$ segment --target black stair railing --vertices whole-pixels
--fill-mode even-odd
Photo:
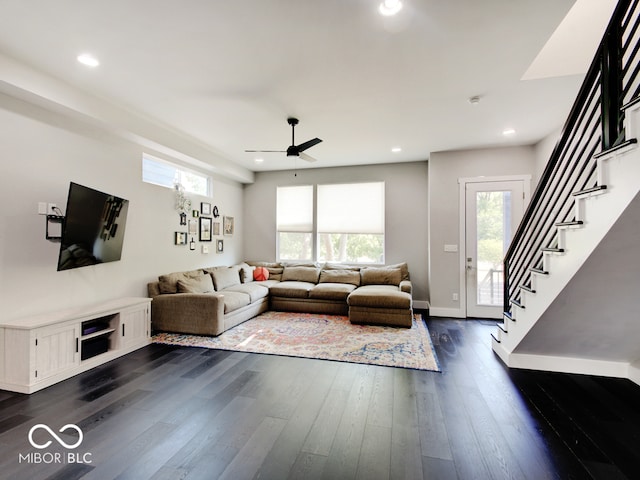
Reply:
[[[605,34],[576,99],[561,134],[509,247],[504,260],[504,312],[510,312],[512,301],[520,302],[520,287],[529,287],[531,280],[531,268],[542,269],[543,249],[557,246],[557,223],[574,221],[574,200],[572,193],[597,186],[595,155],[625,142],[623,107],[637,97],[640,92],[640,55],[639,0],[619,0]]]

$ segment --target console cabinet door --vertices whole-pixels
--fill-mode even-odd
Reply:
[[[146,343],[150,335],[149,316],[149,307],[146,305],[139,308],[121,312],[121,342],[122,348],[125,348]]]
[[[41,328],[36,330],[35,346],[35,370],[32,372],[33,380],[37,382],[56,374],[75,367],[79,365],[80,359],[78,344],[79,334],[79,328],[78,323]]]

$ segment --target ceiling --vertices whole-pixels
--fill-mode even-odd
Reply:
[[[264,154],[262,165],[244,149],[285,149],[292,139],[287,116],[297,116],[296,144],[317,136],[324,141],[306,152],[319,159],[315,164],[298,161],[296,167],[319,167],[427,160],[433,151],[535,143],[563,124],[581,83],[582,75],[520,80],[576,0],[404,0],[404,7],[396,17],[382,17],[377,10],[380,0],[183,0],[112,0],[105,2],[78,0],[0,0],[0,52],[38,71],[141,116],[252,172],[294,168],[294,160],[282,154]],[[101,65],[93,70],[75,62],[78,54],[88,52],[99,58]],[[506,138],[501,132],[512,127],[517,133]],[[480,95],[480,103],[472,106],[467,99]],[[390,151],[396,145],[403,149],[398,154]]]

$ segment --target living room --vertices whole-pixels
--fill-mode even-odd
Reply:
[[[522,104],[539,103],[553,119],[527,141],[497,133],[489,142],[463,141],[455,146],[421,150],[402,145],[407,155],[401,163],[384,138],[385,151],[371,160],[340,164],[352,151],[321,150],[353,134],[353,150],[378,134],[366,131],[375,121],[362,124],[328,113],[319,106],[306,107],[323,121],[305,115],[306,89],[292,85],[296,75],[281,81],[293,92],[290,99],[266,112],[245,106],[256,90],[240,92],[230,87],[224,100],[214,86],[209,93],[216,98],[215,108],[226,105],[258,118],[249,128],[241,122],[225,122],[224,114],[186,134],[183,129],[200,114],[197,108],[187,113],[176,108],[176,118],[185,122],[174,126],[132,110],[123,97],[118,105],[105,99],[99,82],[94,93],[90,87],[103,66],[89,73],[74,65],[69,79],[61,79],[28,56],[21,58],[13,42],[5,44],[0,36],[0,150],[3,160],[3,187],[0,191],[1,232],[0,237],[0,298],[3,321],[86,306],[119,297],[147,297],[147,283],[166,273],[223,265],[233,265],[247,260],[276,261],[276,189],[282,186],[381,181],[385,183],[385,264],[409,263],[415,308],[449,320],[434,320],[432,334],[443,342],[435,347],[456,379],[449,385],[431,376],[416,388],[426,404],[437,385],[447,392],[439,409],[458,419],[444,400],[463,401],[470,370],[483,380],[482,362],[499,361],[491,355],[477,352],[483,334],[490,343],[487,325],[462,326],[456,319],[466,318],[466,308],[459,299],[464,261],[459,252],[444,251],[443,246],[460,244],[460,178],[529,176],[531,192],[537,185],[582,79],[580,75],[529,82],[526,93],[533,97]],[[39,204],[54,204],[64,213],[70,181],[126,198],[130,203],[121,261],[65,271],[56,271],[60,243],[45,239],[46,217],[38,212]],[[175,233],[186,229],[180,222],[174,189],[142,182],[142,163],[146,154],[211,177],[211,196],[188,195],[195,209],[203,202],[216,207],[220,215],[234,218],[233,235],[219,235],[225,247],[218,253],[214,242],[195,240],[195,249],[175,243]],[[311,165],[284,157],[277,168],[257,165],[243,149],[287,147],[290,137],[285,117],[295,114],[301,116],[296,138],[324,137],[317,150],[318,163]],[[492,102],[489,94],[476,105],[469,100],[490,85],[460,86],[458,98],[444,97],[433,115],[437,118],[443,103],[452,105],[462,126],[475,121],[477,126],[464,128],[453,122],[447,127],[461,137],[479,127],[485,118],[480,109]],[[548,37],[574,1],[548,2],[544,6],[550,11],[538,19]],[[245,160],[242,164],[231,161],[222,151],[226,141],[223,127],[247,136],[237,154]],[[395,113],[392,100],[383,101],[398,128],[389,128],[392,132],[410,131],[414,139],[430,135]],[[220,125],[220,149],[197,138],[196,132],[213,130]],[[117,364],[118,369],[137,362],[152,369],[152,361],[141,353]],[[184,360],[183,369],[199,366],[194,358],[166,350],[152,350]],[[454,342],[447,344],[453,330],[463,332],[468,342],[457,344],[462,356],[452,352]],[[121,72],[133,89],[156,88],[129,73]],[[489,376],[502,386],[508,376],[498,362]],[[527,2],[524,12],[509,12],[515,19],[542,8],[538,2]],[[366,379],[369,394],[378,381],[387,385],[395,380],[374,375]],[[275,362],[268,378],[295,368]],[[529,58],[518,61],[522,71],[534,57],[533,45],[525,46]],[[545,83],[554,87],[551,100],[544,100]],[[75,379],[69,388],[83,390],[82,379]],[[463,457],[460,437],[453,458]],[[182,380],[179,375],[170,388],[179,391]],[[508,8],[502,1],[494,1],[494,9]],[[454,463],[450,453],[437,461]],[[465,366],[465,360],[479,361],[474,367]],[[474,393],[491,394],[480,385]],[[258,121],[268,117],[262,133]],[[21,13],[17,1],[11,13]],[[434,85],[443,84],[443,78],[435,78]],[[349,379],[360,378],[354,369]],[[488,8],[487,16],[500,15]],[[449,422],[449,436],[456,430]],[[402,99],[396,92],[389,99]],[[322,367],[325,374],[333,367]],[[516,50],[508,58],[517,58]]]

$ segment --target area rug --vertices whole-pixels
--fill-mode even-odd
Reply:
[[[440,371],[438,361],[432,346],[429,334],[421,315],[414,315],[412,329],[381,326],[357,325],[351,324],[346,316],[281,312],[270,311],[237,326],[216,337],[166,333],[157,333],[152,340],[156,343],[289,356],[397,367],[421,370]]]

